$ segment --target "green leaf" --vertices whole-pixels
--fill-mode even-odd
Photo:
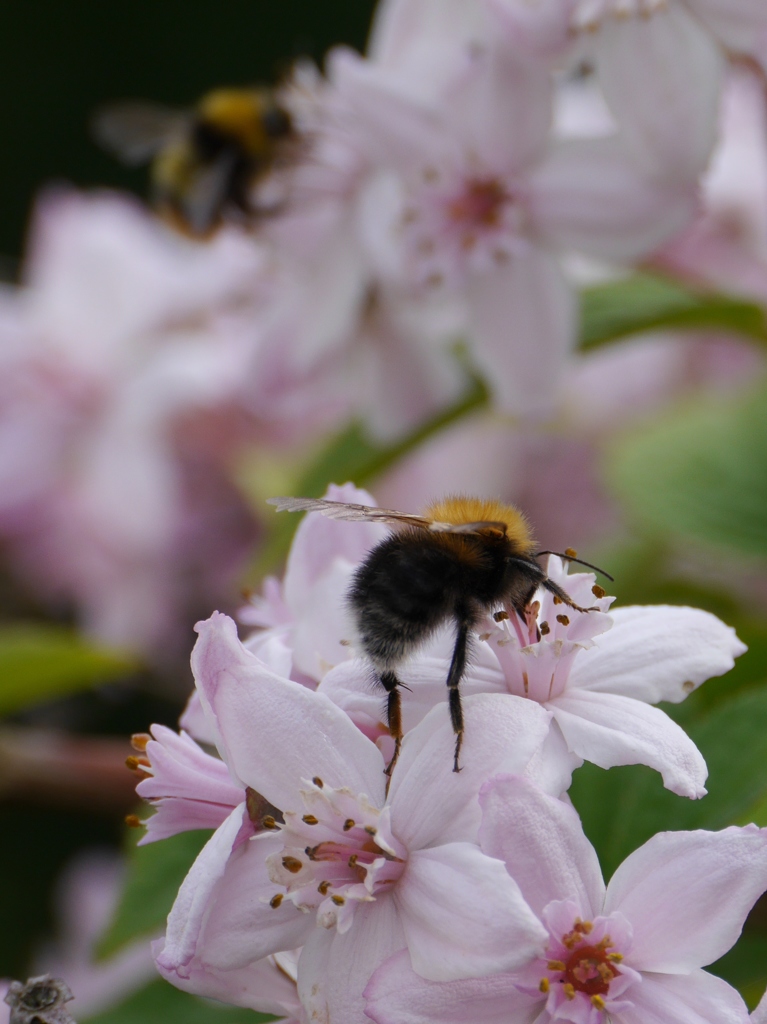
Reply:
[[[689,723],[686,730],[706,759],[709,768],[708,795],[699,801],[687,800],[665,790],[657,773],[644,766],[627,766],[604,771],[589,763],[575,773],[570,795],[581,816],[585,830],[598,852],[606,877],[634,850],[658,831],[701,828],[716,829],[752,821],[767,827],[767,684],[739,693]]]
[[[663,329],[686,330],[717,329],[743,335],[763,343],[767,342],[767,322],[762,306],[740,298],[709,292],[696,291],[663,277],[647,274],[637,274],[628,278],[584,289],[581,294],[581,319],[580,348],[588,349],[622,337],[645,331]]]
[[[139,667],[137,661],[126,653],[93,644],[67,628],[31,623],[16,623],[0,625],[0,713],[5,714],[36,703],[71,693],[127,674]]]
[[[745,397],[693,403],[626,437],[614,447],[608,466],[609,480],[630,509],[653,530],[671,532],[696,542],[767,559],[767,392],[762,388]]]
[[[162,929],[180,886],[193,862],[212,833],[210,830],[197,830],[179,834],[164,840],[139,847],[134,845],[129,849],[127,876],[116,913],[109,927],[98,943],[97,955],[100,960],[110,957],[124,946],[138,938],[155,936]]]
[[[157,979],[119,1005],[89,1018],[82,1018],[79,1024],[176,1024],[256,1024],[276,1020],[273,1016],[198,998],[175,988],[162,979]]]

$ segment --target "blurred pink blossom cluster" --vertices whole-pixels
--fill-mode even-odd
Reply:
[[[736,989],[704,969],[732,947],[754,902],[767,888],[767,830],[752,825],[715,832],[660,832],[628,857],[605,886],[596,854],[567,795],[573,771],[586,759],[603,767],[639,763],[655,768],[673,793],[696,800],[705,794],[706,764],[691,739],[655,704],[681,701],[706,679],[727,672],[744,649],[733,630],[707,612],[685,607],[611,607],[591,573],[571,573],[553,556],[548,571],[577,602],[596,601],[593,611],[559,613],[549,592],[539,589],[525,621],[512,609],[481,624],[463,686],[466,728],[460,773],[452,771],[453,734],[445,684],[454,637],[442,629],[402,667],[405,741],[389,779],[383,770],[393,751],[382,699],[344,603],[351,577],[382,534],[376,523],[332,523],[311,512],[299,527],[283,581],[271,580],[241,617],[260,626],[243,644],[232,619],[218,612],[197,626],[199,637],[191,659],[196,685],[179,734],[158,725],[139,742],[144,776],[137,789],[154,807],[144,843],[202,826],[216,829],[186,877],[154,953],[160,973],[179,988],[299,1022],[429,1024],[448,1022],[613,1024],[747,1024],[748,1011]],[[371,496],[348,485],[328,491],[330,500],[371,503]]]
[[[395,439],[463,394],[467,365],[484,378],[496,411],[534,420],[561,414],[578,324],[577,286],[584,273],[613,276],[634,263],[651,261],[730,286],[733,273],[762,299],[764,254],[752,237],[750,215],[731,231],[730,211],[747,189],[764,190],[764,178],[737,183],[738,198],[722,199],[737,159],[715,154],[720,119],[727,118],[732,142],[743,117],[759,119],[757,78],[767,64],[767,13],[761,0],[381,0],[366,57],[341,47],[329,53],[324,75],[299,67],[284,93],[305,144],[284,176],[285,205],[257,224],[226,227],[204,243],[182,238],[120,195],[55,193],[38,203],[21,283],[0,295],[0,532],[13,565],[42,595],[72,604],[86,630],[100,639],[157,653],[195,608],[226,599],[258,530],[234,481],[233,465],[246,446],[280,450],[359,417],[377,439]]]

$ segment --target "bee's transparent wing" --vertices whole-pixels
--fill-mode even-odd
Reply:
[[[193,181],[183,197],[184,212],[190,226],[195,234],[204,235],[217,223],[228,198],[237,156],[233,151],[224,151],[210,166],[201,165],[196,168]]]
[[[268,503],[276,506],[278,511],[301,511],[318,512],[325,516],[336,520],[377,522],[395,526],[410,526],[425,529],[431,532],[445,532],[467,534],[476,533],[484,529],[497,529],[505,534],[507,528],[505,523],[491,521],[454,524],[436,521],[419,515],[404,513],[393,510],[319,499],[283,497],[268,499]]]
[[[93,138],[100,146],[127,164],[133,166],[146,162],[152,157],[170,140],[182,133],[188,123],[189,115],[183,111],[157,104],[137,101],[124,101],[97,109],[91,118],[90,127]]]
[[[431,530],[434,521],[417,515],[357,504],[338,502],[322,499],[279,497],[268,499],[268,503],[276,506],[277,511],[298,511],[317,512],[331,519],[350,521],[368,521],[397,526],[413,526]]]

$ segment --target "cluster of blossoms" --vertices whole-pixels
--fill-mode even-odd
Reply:
[[[259,627],[243,644],[232,619],[218,612],[200,624],[191,663],[197,688],[181,720],[181,734],[160,726],[138,738],[139,793],[154,805],[143,843],[202,826],[216,829],[186,877],[154,954],[162,976],[183,989],[299,1022],[409,1024],[474,1021],[521,1024],[562,1020],[578,1024],[747,1024],[748,1011],[737,991],[704,969],[732,946],[754,901],[767,889],[767,831],[754,827],[658,834],[628,858],[605,887],[597,857],[567,796],[573,771],[587,759],[601,766],[641,763],[660,771],[666,787],[685,798],[703,798],[707,767],[693,742],[655,703],[681,701],[707,678],[727,672],[744,648],[732,630],[709,613],[686,607],[631,607],[615,610],[591,573],[571,573],[553,556],[547,571],[577,602],[595,605],[595,611],[566,610],[544,589],[537,592],[524,622],[509,608],[509,618],[481,623],[463,685],[466,727],[460,774],[452,771],[453,736],[445,684],[452,643],[449,629],[440,632],[402,667],[405,741],[389,780],[383,772],[393,746],[369,663],[357,653],[345,598],[351,576],[384,531],[376,524],[331,522],[314,513],[300,524],[283,581],[269,580],[240,618]],[[330,500],[371,503],[369,495],[349,485],[328,491]]]
[[[729,78],[747,79],[767,63],[767,13],[761,0],[539,0],[381,0],[367,57],[340,48],[329,54],[325,77],[301,71],[285,96],[306,145],[284,176],[285,208],[259,224],[230,226],[203,243],[180,238],[133,203],[114,195],[52,194],[37,209],[22,285],[0,295],[0,483],[0,534],[15,565],[43,594],[74,603],[87,630],[103,639],[157,651],[194,604],[208,606],[226,592],[257,530],[232,482],[232,462],[243,444],[283,445],[357,413],[379,437],[402,433],[461,394],[466,377],[455,347],[462,343],[471,366],[486,378],[496,408],[517,415],[547,415],[557,408],[577,328],[576,279],[582,269],[612,273],[640,259],[710,279],[758,281],[765,256],[723,229],[715,210],[701,211],[697,187],[716,143],[721,94]]]

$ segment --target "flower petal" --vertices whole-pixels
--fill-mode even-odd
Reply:
[[[633,986],[628,996],[633,1005],[622,1009],[619,1016],[620,1024],[690,1024],[749,1024],[748,1010],[739,993],[725,981],[702,970],[698,970],[684,975],[644,974],[641,985]]]
[[[499,775],[484,785],[480,793],[483,816],[479,837],[482,850],[490,856],[503,860],[509,873],[519,885],[526,902],[540,918],[545,906],[552,901],[574,900],[578,905],[585,920],[601,914],[605,888],[596,852],[584,833],[577,813],[572,806],[546,794],[528,780],[519,776]]]
[[[748,913],[759,895],[767,889],[767,831],[750,824],[744,828],[731,827],[719,832],[660,832],[628,857],[616,871],[607,888],[604,914],[619,911],[632,923],[634,935],[629,965],[639,970],[686,973],[716,961],[736,942]]]
[[[696,208],[695,185],[666,185],[641,174],[627,150],[616,138],[567,140],[554,145],[548,157],[529,179],[529,212],[535,228],[555,246],[580,250],[599,259],[628,261],[645,256],[677,233],[691,220]]]
[[[733,629],[708,612],[694,608],[658,605],[625,607],[612,610],[613,629],[600,636],[594,647],[579,654],[570,673],[568,685],[595,692],[619,694],[652,704],[662,701],[681,702],[690,692],[707,679],[724,674],[733,667],[734,659],[746,650]]]
[[[471,843],[453,843],[411,853],[404,873],[394,893],[394,900],[399,910],[414,971],[433,981],[446,981],[459,978],[485,976],[499,971],[513,969],[544,952],[548,936],[547,931],[525,902],[516,883],[508,874],[502,862],[487,856]]]
[[[611,17],[601,25],[597,57],[597,71],[606,99],[639,166],[668,180],[693,181],[705,167],[715,142],[717,110],[724,65],[723,56],[711,36],[680,2],[660,6],[648,17]]]
[[[383,803],[385,779],[382,758],[377,749],[328,698],[271,672],[239,642],[234,621],[219,612],[195,627],[200,635],[192,655],[192,666],[203,703],[213,715],[227,748],[222,753],[234,774],[280,809],[291,809],[295,803],[302,780],[319,776],[332,787],[348,786],[356,792],[365,793],[374,802]]]
[[[514,255],[510,262],[492,271],[473,277],[467,285],[474,356],[501,408],[511,412],[545,412],[552,404],[563,376],[566,359],[576,339],[577,301],[556,260],[544,250],[531,244]]]
[[[391,806],[393,832],[411,851],[442,842],[467,840],[474,841],[481,821],[478,793],[486,778],[499,772],[522,774],[549,732],[549,714],[537,703],[509,695],[478,694],[463,700],[465,730],[458,774],[452,771],[455,740],[446,703],[438,705],[404,739],[401,755],[392,775],[388,801]],[[571,767],[568,763],[560,778],[555,781],[557,795],[568,787]]]
[[[430,982],[413,971],[408,951],[404,950],[385,961],[373,975],[364,992],[366,1014],[379,1024],[466,1024],[467,1020],[486,1024],[532,1024],[540,1012],[543,1000],[529,997],[517,991],[508,971],[483,977],[441,982]]]
[[[240,969],[271,954],[300,947],[315,925],[314,915],[301,912],[289,899],[272,908],[269,901],[281,889],[270,879],[266,861],[269,855],[283,850],[283,841],[279,835],[263,836],[241,843],[233,853],[208,907],[197,948],[197,957],[202,964],[215,970]]]
[[[605,693],[592,693],[586,690],[572,690],[548,703],[570,749],[581,757],[603,768],[629,764],[645,764],[660,772],[665,786],[679,795],[695,799],[705,796],[706,764],[698,749],[681,728],[661,710],[628,697]]]
[[[355,910],[354,926],[344,934],[316,927],[303,947],[298,966],[298,989],[309,1021],[331,1021],[335,1024],[361,1024],[365,1021],[363,991],[369,978],[381,963],[404,945],[404,935],[393,900],[385,895],[372,903],[361,905]]]

